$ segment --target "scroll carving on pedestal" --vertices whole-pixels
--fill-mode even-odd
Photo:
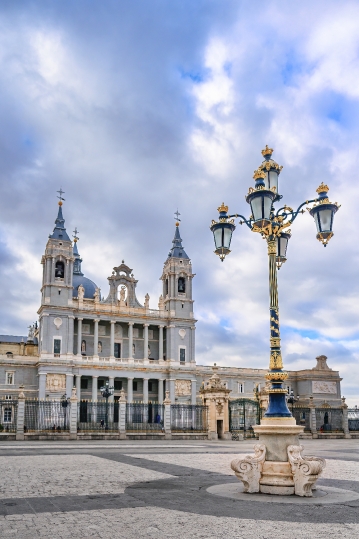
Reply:
[[[234,459],[231,463],[231,467],[238,479],[243,482],[244,488],[244,492],[252,493],[259,492],[259,481],[260,481],[266,454],[266,447],[262,444],[256,444],[254,447],[254,455],[248,455],[242,459]]]
[[[290,463],[294,481],[296,495],[305,497],[309,497],[313,496],[312,491],[315,485],[315,483],[325,467],[325,460],[318,457],[312,457],[302,456],[303,446],[290,445],[287,449],[289,462]]]

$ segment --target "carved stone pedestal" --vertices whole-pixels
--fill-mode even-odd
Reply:
[[[254,427],[254,431],[259,435],[259,443],[254,447],[255,455],[247,456],[243,459],[236,459],[232,461],[231,466],[237,477],[244,485],[244,492],[253,493],[257,492],[276,495],[285,495],[312,496],[312,490],[325,465],[325,460],[315,457],[302,457],[301,452],[303,448],[298,441],[298,435],[303,431],[303,427],[296,425],[293,418],[280,420],[264,419],[260,425]]]

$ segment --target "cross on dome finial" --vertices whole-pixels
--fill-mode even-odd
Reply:
[[[73,238],[74,238],[74,243],[76,243],[79,239],[80,238],[76,235],[80,232],[77,229],[77,227],[75,227]]]
[[[62,192],[62,188],[61,186],[59,191],[56,192],[58,192],[60,196],[56,197],[59,199],[59,203],[57,203],[61,206],[62,205],[62,201],[65,201],[65,199],[61,196],[66,193],[63,190]]]
[[[176,226],[179,226],[179,222],[182,220],[178,217],[181,215],[178,210],[178,207],[177,210],[174,214],[176,217],[175,216],[176,222]]]

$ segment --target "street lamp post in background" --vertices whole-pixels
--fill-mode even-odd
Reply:
[[[255,187],[250,187],[245,199],[251,208],[251,214],[248,219],[239,214],[228,215],[228,207],[223,204],[218,208],[219,214],[218,222],[212,220],[211,227],[215,243],[215,252],[223,262],[230,251],[232,235],[235,228],[235,219],[239,218],[241,224],[246,224],[250,230],[260,234],[267,243],[269,263],[270,329],[270,351],[269,370],[265,376],[270,384],[268,389],[269,399],[268,407],[259,425],[254,426],[254,432],[259,435],[259,443],[255,447],[255,455],[232,461],[231,466],[236,475],[244,484],[244,492],[258,492],[277,495],[287,495],[312,496],[312,487],[325,465],[323,459],[311,457],[306,460],[301,454],[302,447],[299,443],[299,434],[303,432],[303,426],[297,425],[287,405],[287,389],[283,387],[283,382],[288,378],[288,373],[284,371],[281,351],[278,296],[277,271],[287,259],[287,248],[291,233],[289,228],[300,213],[304,213],[304,205],[314,218],[317,228],[317,238],[325,247],[333,235],[333,218],[339,207],[337,203],[330,203],[328,196],[328,186],[323,183],[317,189],[318,197],[304,202],[295,210],[285,205],[276,210],[274,204],[282,199],[279,190],[278,178],[282,168],[272,158],[273,150],[267,147],[262,152],[264,160],[254,173]],[[309,470],[308,477],[304,474],[304,470]]]
[[[66,422],[67,408],[70,403],[70,399],[68,398],[67,397],[65,393],[61,398],[61,405],[63,409],[64,413],[64,430],[66,430]]]
[[[114,387],[110,386],[108,381],[106,381],[105,386],[101,387],[100,391],[102,395],[106,400],[105,417],[105,430],[108,430],[108,398],[113,395],[114,389]]]
[[[295,396],[293,390],[291,390],[287,398],[287,403],[291,404],[292,415],[293,415],[294,407],[295,402],[298,402],[299,400],[299,396]]]

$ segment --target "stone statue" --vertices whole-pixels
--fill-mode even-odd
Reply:
[[[132,357],[136,356],[135,355],[135,345],[133,342],[132,349]]]
[[[148,346],[148,358],[150,358],[151,354],[151,349],[149,345]]]
[[[121,302],[125,302],[125,294],[126,288],[125,286],[121,286],[120,295],[120,300]]]
[[[98,343],[98,354],[101,353],[102,353],[102,343],[100,340]]]
[[[79,300],[83,300],[84,296],[85,290],[82,284],[81,283],[78,287],[78,298]]]
[[[94,296],[94,300],[95,302],[99,302],[100,300],[100,290],[101,289],[97,288],[95,290]]]
[[[164,299],[162,295],[162,293],[159,298],[158,307],[160,311],[163,311],[164,309]]]
[[[145,309],[149,309],[149,301],[150,297],[148,293],[147,293],[145,297],[145,302],[144,307],[145,305]]]
[[[86,352],[86,341],[84,340],[82,340],[81,347],[81,351],[84,355]]]
[[[34,325],[30,325],[29,328],[27,340],[28,342],[32,342],[34,341],[35,329]]]

